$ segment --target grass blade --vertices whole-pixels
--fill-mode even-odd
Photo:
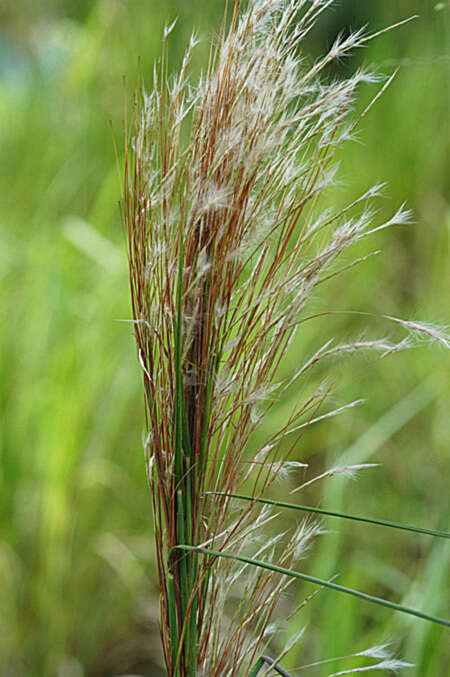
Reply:
[[[283,677],[291,677],[291,675],[272,659],[268,656],[261,656],[258,660],[249,676],[252,677],[257,677],[258,673],[263,667],[266,662],[275,671]]]
[[[174,578],[172,574],[169,574],[167,578],[168,590],[168,616],[170,640],[172,663],[173,669],[176,663],[178,648],[178,639],[177,626],[175,593],[174,584]],[[179,669],[177,668],[174,673],[175,677],[179,677]]]
[[[353,515],[345,513],[284,502],[270,499],[256,498],[244,495],[221,492],[212,492],[205,492],[212,495],[218,495],[234,499],[247,501],[271,505],[278,507],[291,509],[323,515],[367,523],[433,536],[443,538],[450,539],[450,533],[441,531],[418,527],[390,521]]]
[[[365,600],[406,614],[415,616],[427,621],[448,627],[450,627],[450,621],[424,613],[420,611],[403,606],[387,600],[322,579],[306,574],[281,567],[276,565],[233,553],[223,552],[186,545],[177,545],[177,549],[197,552],[206,555],[239,561],[271,571],[302,580]]]

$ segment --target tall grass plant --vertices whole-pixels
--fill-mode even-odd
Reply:
[[[261,498],[277,481],[307,465],[290,458],[309,427],[361,404],[361,399],[330,409],[327,404],[333,389],[334,374],[310,377],[323,364],[356,352],[376,352],[381,358],[412,346],[416,336],[450,347],[446,332],[432,325],[367,311],[310,310],[316,289],[365,262],[372,254],[341,260],[352,246],[389,227],[410,224],[410,214],[401,205],[388,220],[374,225],[373,200],[381,196],[384,185],[376,184],[338,210],[321,210],[321,196],[336,179],[335,155],[394,78],[390,75],[355,121],[348,121],[358,85],[381,82],[379,75],[362,67],[346,79],[329,81],[324,75],[329,64],[391,29],[409,23],[410,18],[367,36],[360,30],[337,38],[327,53],[310,62],[301,44],[331,2],[284,2],[265,0],[251,3],[241,15],[239,1],[226,9],[220,37],[211,44],[208,71],[193,85],[188,68],[197,42],[193,35],[178,74],[169,79],[167,42],[176,23],[165,28],[162,53],[149,92],[138,88],[131,130],[127,134],[123,208],[128,244],[133,323],[144,384],[146,408],[146,468],[152,496],[160,592],[160,629],[168,675],[258,675],[260,670],[285,672],[263,653],[276,632],[275,611],[290,580],[296,577],[443,625],[450,625],[444,619],[295,570],[295,564],[322,532],[321,524],[306,518],[283,543],[283,532],[268,538],[262,547],[260,531],[274,519],[270,509],[295,506]],[[356,338],[339,342],[321,337],[311,355],[298,357],[294,374],[280,379],[280,365],[304,325],[334,314],[352,314],[397,325],[408,333],[402,340]],[[256,453],[248,455],[248,445],[260,423],[284,393],[296,385],[302,396]],[[301,482],[296,491],[337,475],[350,476],[374,464],[345,461]],[[395,670],[408,665],[374,649],[354,655],[384,659],[365,668]],[[395,529],[425,530],[372,520]],[[334,511],[334,517],[371,521]],[[236,513],[233,501],[246,501]]]
[[[3,296],[0,327],[1,465],[0,560],[2,587],[0,606],[0,673],[9,675],[158,674],[158,645],[155,568],[147,492],[140,453],[141,401],[128,328],[114,319],[129,317],[125,269],[117,204],[119,193],[108,119],[120,130],[123,107],[122,75],[134,83],[138,53],[145,80],[149,84],[167,14],[180,17],[169,45],[171,65],[177,64],[193,24],[203,36],[220,21],[221,3],[162,1],[60,3],[53,0],[19,1],[2,5],[0,39],[0,251]],[[322,291],[318,306],[338,304],[345,295],[347,307],[386,310],[401,316],[439,319],[448,305],[448,174],[446,170],[446,53],[449,13],[421,0],[410,0],[407,10],[390,0],[349,1],[329,11],[308,38],[308,51],[318,55],[342,28],[370,23],[374,30],[399,20],[405,11],[421,15],[406,28],[383,35],[335,66],[339,73],[366,60],[386,72],[402,66],[395,81],[360,127],[361,144],[348,143],[340,149],[342,186],[330,187],[326,202],[343,207],[348,189],[355,195],[380,179],[387,180],[387,199],[377,203],[382,216],[405,199],[414,212],[415,226],[373,235],[374,246],[385,253],[366,262],[355,285],[344,275]],[[366,370],[363,354],[338,367],[348,400],[368,395],[366,405],[352,410],[351,416],[325,420],[304,435],[297,461],[308,462],[312,473],[320,474],[369,428],[382,443],[374,446],[371,460],[382,463],[379,469],[361,474],[356,485],[336,477],[326,485],[323,507],[339,507],[331,492],[342,483],[342,509],[360,515],[393,516],[396,520],[446,529],[442,507],[448,469],[448,360],[442,350],[408,350]],[[340,583],[399,600],[409,591],[407,605],[445,616],[442,581],[446,550],[426,536],[399,539],[397,533],[325,523],[334,532],[320,540],[301,565],[324,579],[340,571]],[[449,660],[445,629],[328,592],[302,610],[301,622],[309,624],[308,637],[291,663],[344,654],[349,646],[361,650],[383,638],[399,637],[402,656],[424,677],[446,677]],[[295,388],[265,418],[247,450],[251,455],[292,408]],[[315,332],[304,327],[282,367],[285,376],[296,369],[296,354],[314,351]],[[321,329],[327,337],[359,334],[356,317],[329,316]],[[193,54],[194,71],[208,60],[205,39]],[[272,489],[272,497],[284,497],[297,479],[294,475]],[[363,108],[374,88],[362,88],[355,105]],[[304,490],[311,505],[319,501],[314,485]],[[324,552],[339,537],[332,559]],[[290,513],[283,513],[283,528],[292,523]],[[324,668],[316,667],[308,672],[322,676]]]

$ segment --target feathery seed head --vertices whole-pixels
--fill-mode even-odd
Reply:
[[[380,195],[384,184],[375,185],[338,212],[316,213],[317,199],[336,179],[335,155],[341,144],[353,136],[357,121],[349,121],[356,89],[362,82],[379,82],[381,75],[362,69],[343,81],[327,83],[322,74],[327,65],[369,40],[363,30],[338,36],[328,53],[311,63],[300,53],[302,40],[333,0],[250,0],[246,11],[239,14],[239,1],[234,0],[229,27],[211,48],[210,66],[195,85],[190,80],[189,63],[198,39],[192,37],[177,76],[168,77],[167,44],[176,22],[164,29],[162,58],[155,68],[152,91],[137,93],[134,130],[127,144],[123,211],[127,234],[133,321],[145,391],[147,428],[145,448],[154,509],[158,568],[161,585],[161,636],[170,677],[232,677],[249,673],[267,640],[277,602],[288,583],[278,573],[266,573],[242,563],[176,547],[183,545],[270,556],[283,566],[293,565],[322,531],[320,525],[304,522],[282,549],[279,535],[267,539],[258,550],[256,535],[274,518],[273,510],[253,503],[235,514],[226,495],[251,481],[255,497],[303,463],[288,459],[295,442],[308,426],[354,407],[362,400],[319,413],[331,387],[325,379],[299,403],[287,422],[249,459],[246,445],[263,418],[286,389],[306,376],[322,360],[368,349],[387,354],[408,345],[380,340],[325,343],[286,382],[277,382],[280,363],[293,339],[317,286],[341,272],[334,267],[340,256],[362,238],[391,225],[410,223],[410,214],[401,207],[389,221],[375,227],[368,201]],[[425,324],[385,317],[449,347],[445,332]],[[351,475],[373,463],[333,468],[299,486],[300,490],[315,481],[338,474]],[[400,662],[383,657],[382,668],[393,670]],[[289,441],[290,451],[283,456],[283,441]],[[344,266],[342,271],[361,262],[364,257]],[[239,586],[239,594],[233,599],[233,586]]]

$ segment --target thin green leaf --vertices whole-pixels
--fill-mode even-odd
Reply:
[[[257,677],[258,673],[263,667],[265,662],[274,670],[283,677],[291,677],[291,675],[272,659],[268,656],[261,656],[258,660],[253,669],[249,677]]]
[[[167,578],[168,600],[168,617],[170,641],[172,656],[172,665],[175,666],[177,660],[178,644],[178,636],[177,619],[175,595],[174,580],[173,574],[169,573]],[[175,677],[179,677],[179,670],[177,667],[174,673]]]
[[[264,662],[263,658],[259,658],[253,669],[250,674],[249,677],[257,677],[257,676],[259,672],[262,668],[264,666]]]
[[[265,562],[248,557],[231,553],[212,550],[204,548],[186,545],[179,545],[175,548],[187,551],[195,551],[202,554],[214,557],[219,557],[242,562],[278,573],[284,575],[299,579],[359,598],[406,614],[415,616],[434,623],[450,627],[450,621],[424,613],[420,611],[403,606],[387,600],[358,591],[306,574],[281,567],[277,565]]]
[[[188,565],[186,557],[180,557],[178,562],[179,572],[179,577],[181,601],[181,607],[182,615],[185,615],[188,605],[189,598],[188,583]],[[179,539],[186,540],[185,529],[185,516],[183,502],[183,496],[181,490],[178,490],[176,495],[177,501],[177,535]]]
[[[211,491],[205,493],[213,495],[218,495],[230,498],[260,503],[307,512],[357,521],[382,526],[443,538],[450,539],[450,533],[441,531],[428,529],[385,520],[363,517],[335,511],[328,510],[284,502],[270,499],[256,498],[244,495],[221,492],[215,492]]]

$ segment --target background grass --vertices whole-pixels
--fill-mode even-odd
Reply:
[[[76,2],[11,0],[0,8],[0,271],[2,282],[0,393],[2,403],[0,491],[0,672],[9,677],[158,674],[157,596],[151,521],[140,436],[143,417],[140,383],[130,326],[116,320],[130,317],[125,256],[117,201],[121,198],[108,120],[120,141],[124,98],[123,75],[133,90],[139,55],[144,76],[149,78],[165,21],[180,16],[172,41],[172,63],[176,65],[193,25],[205,36],[221,15],[221,2],[167,0],[109,0]],[[366,59],[387,73],[402,65],[396,80],[359,129],[360,143],[349,144],[340,154],[342,185],[326,199],[338,205],[380,179],[388,181],[387,198],[378,207],[386,215],[405,200],[414,211],[415,225],[374,236],[374,247],[384,251],[358,271],[337,279],[316,302],[318,311],[328,307],[378,311],[445,322],[449,307],[448,102],[448,46],[450,9],[435,10],[436,2],[377,0],[337,2],[311,36],[307,47],[315,55],[344,27],[369,23],[374,30],[417,11],[419,20],[380,38],[336,69],[349,69]],[[450,428],[448,413],[449,358],[440,348],[416,348],[372,366],[361,357],[338,369],[343,383],[340,398],[368,397],[365,406],[309,430],[295,453],[319,471],[346,453],[382,464],[352,483],[338,478],[301,496],[303,503],[322,500],[323,506],[441,529],[448,528],[448,483]],[[424,536],[401,535],[373,527],[329,521],[331,531],[305,562],[305,570],[321,577],[339,572],[340,583],[448,617],[445,576],[449,548]],[[403,659],[417,663],[412,673],[426,677],[444,677],[450,658],[445,630],[325,591],[287,629],[309,621],[309,629],[292,662],[298,664],[366,648],[371,643],[398,638]],[[358,317],[337,316],[304,328],[282,369],[294,369],[298,357],[328,338],[353,336],[363,325]],[[261,439],[290,411],[294,392],[264,422]],[[393,330],[370,320],[367,336]],[[207,44],[199,47],[195,67],[205,63]],[[291,601],[311,589],[306,585],[291,591]],[[361,108],[375,90],[367,88],[358,99]],[[327,675],[325,668],[307,674]]]

